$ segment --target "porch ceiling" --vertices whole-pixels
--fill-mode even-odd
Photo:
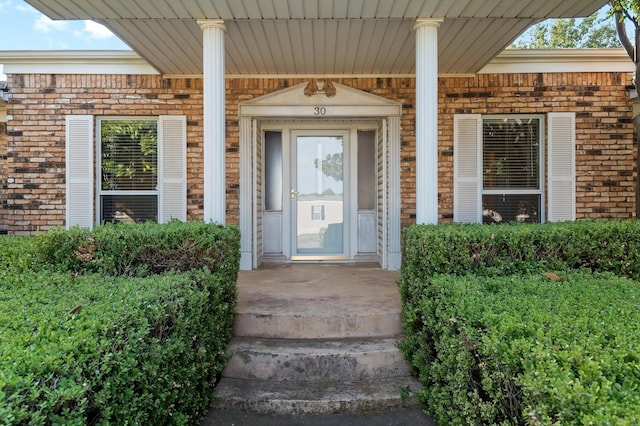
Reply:
[[[439,72],[444,73],[472,73],[479,70],[531,25],[544,18],[588,16],[605,4],[606,0],[284,0],[113,0],[109,1],[49,0],[25,0],[53,19],[93,19],[107,26],[133,49],[159,71],[166,74],[202,74],[202,33],[196,19],[224,19],[227,27],[226,44],[226,69],[228,74],[407,74],[415,73],[415,35],[412,27],[417,18],[443,18],[439,32]]]

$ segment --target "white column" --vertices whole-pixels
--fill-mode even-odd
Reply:
[[[400,153],[401,149],[400,138],[400,116],[388,117],[388,156],[387,160],[388,168],[388,228],[387,237],[388,241],[387,250],[387,263],[386,268],[390,270],[399,270],[401,266],[402,255],[401,250],[401,175]]]
[[[223,20],[199,20],[198,23],[203,31],[203,70],[204,146],[204,221],[225,224],[226,215],[225,142],[225,67],[224,63],[225,53],[224,43],[225,27]]]
[[[239,202],[240,214],[240,219],[239,223],[241,235],[241,253],[240,270],[252,270],[254,266],[255,255],[254,242],[255,236],[253,219],[256,213],[253,203],[254,197],[254,181],[255,177],[253,173],[253,149],[252,142],[254,131],[251,117],[243,116],[239,118],[239,132],[240,176],[240,198]]]
[[[438,219],[438,91],[438,28],[441,20],[431,19],[418,19],[414,27],[416,34],[416,224],[438,224]]]

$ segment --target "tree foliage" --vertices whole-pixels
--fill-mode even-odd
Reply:
[[[583,19],[558,19],[542,22],[533,27],[522,37],[514,43],[513,47],[529,49],[556,48],[611,48],[620,47],[615,28],[611,19],[607,17],[602,17],[597,13]]]
[[[634,63],[638,66],[639,60],[637,50],[640,45],[640,27],[638,22],[640,14],[640,0],[612,0],[610,3],[611,8],[609,14],[614,16],[615,20],[617,33],[621,43]],[[634,29],[633,42],[628,36],[626,24],[631,23]]]
[[[614,16],[618,36],[621,43],[628,55],[635,65],[635,86],[636,92],[640,97],[640,87],[637,83],[637,79],[640,74],[640,57],[639,53],[640,43],[640,27],[639,23],[640,11],[640,0],[611,0],[610,4],[611,8],[609,14]],[[634,118],[634,124],[636,132],[636,147],[640,146],[640,114],[636,114]],[[636,154],[636,163],[638,170],[636,174],[637,178],[636,185],[636,192],[640,191],[640,163]],[[632,25],[634,33],[632,39],[627,32],[627,24]],[[636,201],[636,218],[640,217],[640,200]]]

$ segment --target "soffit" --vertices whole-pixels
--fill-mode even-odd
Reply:
[[[112,0],[108,2],[93,0],[26,0],[53,19],[92,19],[103,23],[160,72],[167,74],[202,74],[202,33],[196,19],[224,19],[227,29],[225,40],[227,74],[410,74],[415,72],[415,36],[412,26],[417,18],[443,18],[439,31],[439,73],[476,73],[527,28],[541,19],[552,17],[588,16],[607,2],[599,0],[320,0]]]

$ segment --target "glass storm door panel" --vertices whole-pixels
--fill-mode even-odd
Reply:
[[[291,192],[294,216],[293,235],[295,240],[293,250],[295,256],[319,258],[333,256],[343,256],[345,252],[345,193],[344,189],[345,173],[343,165],[344,151],[344,136],[332,136],[298,135],[295,140],[295,168]]]

